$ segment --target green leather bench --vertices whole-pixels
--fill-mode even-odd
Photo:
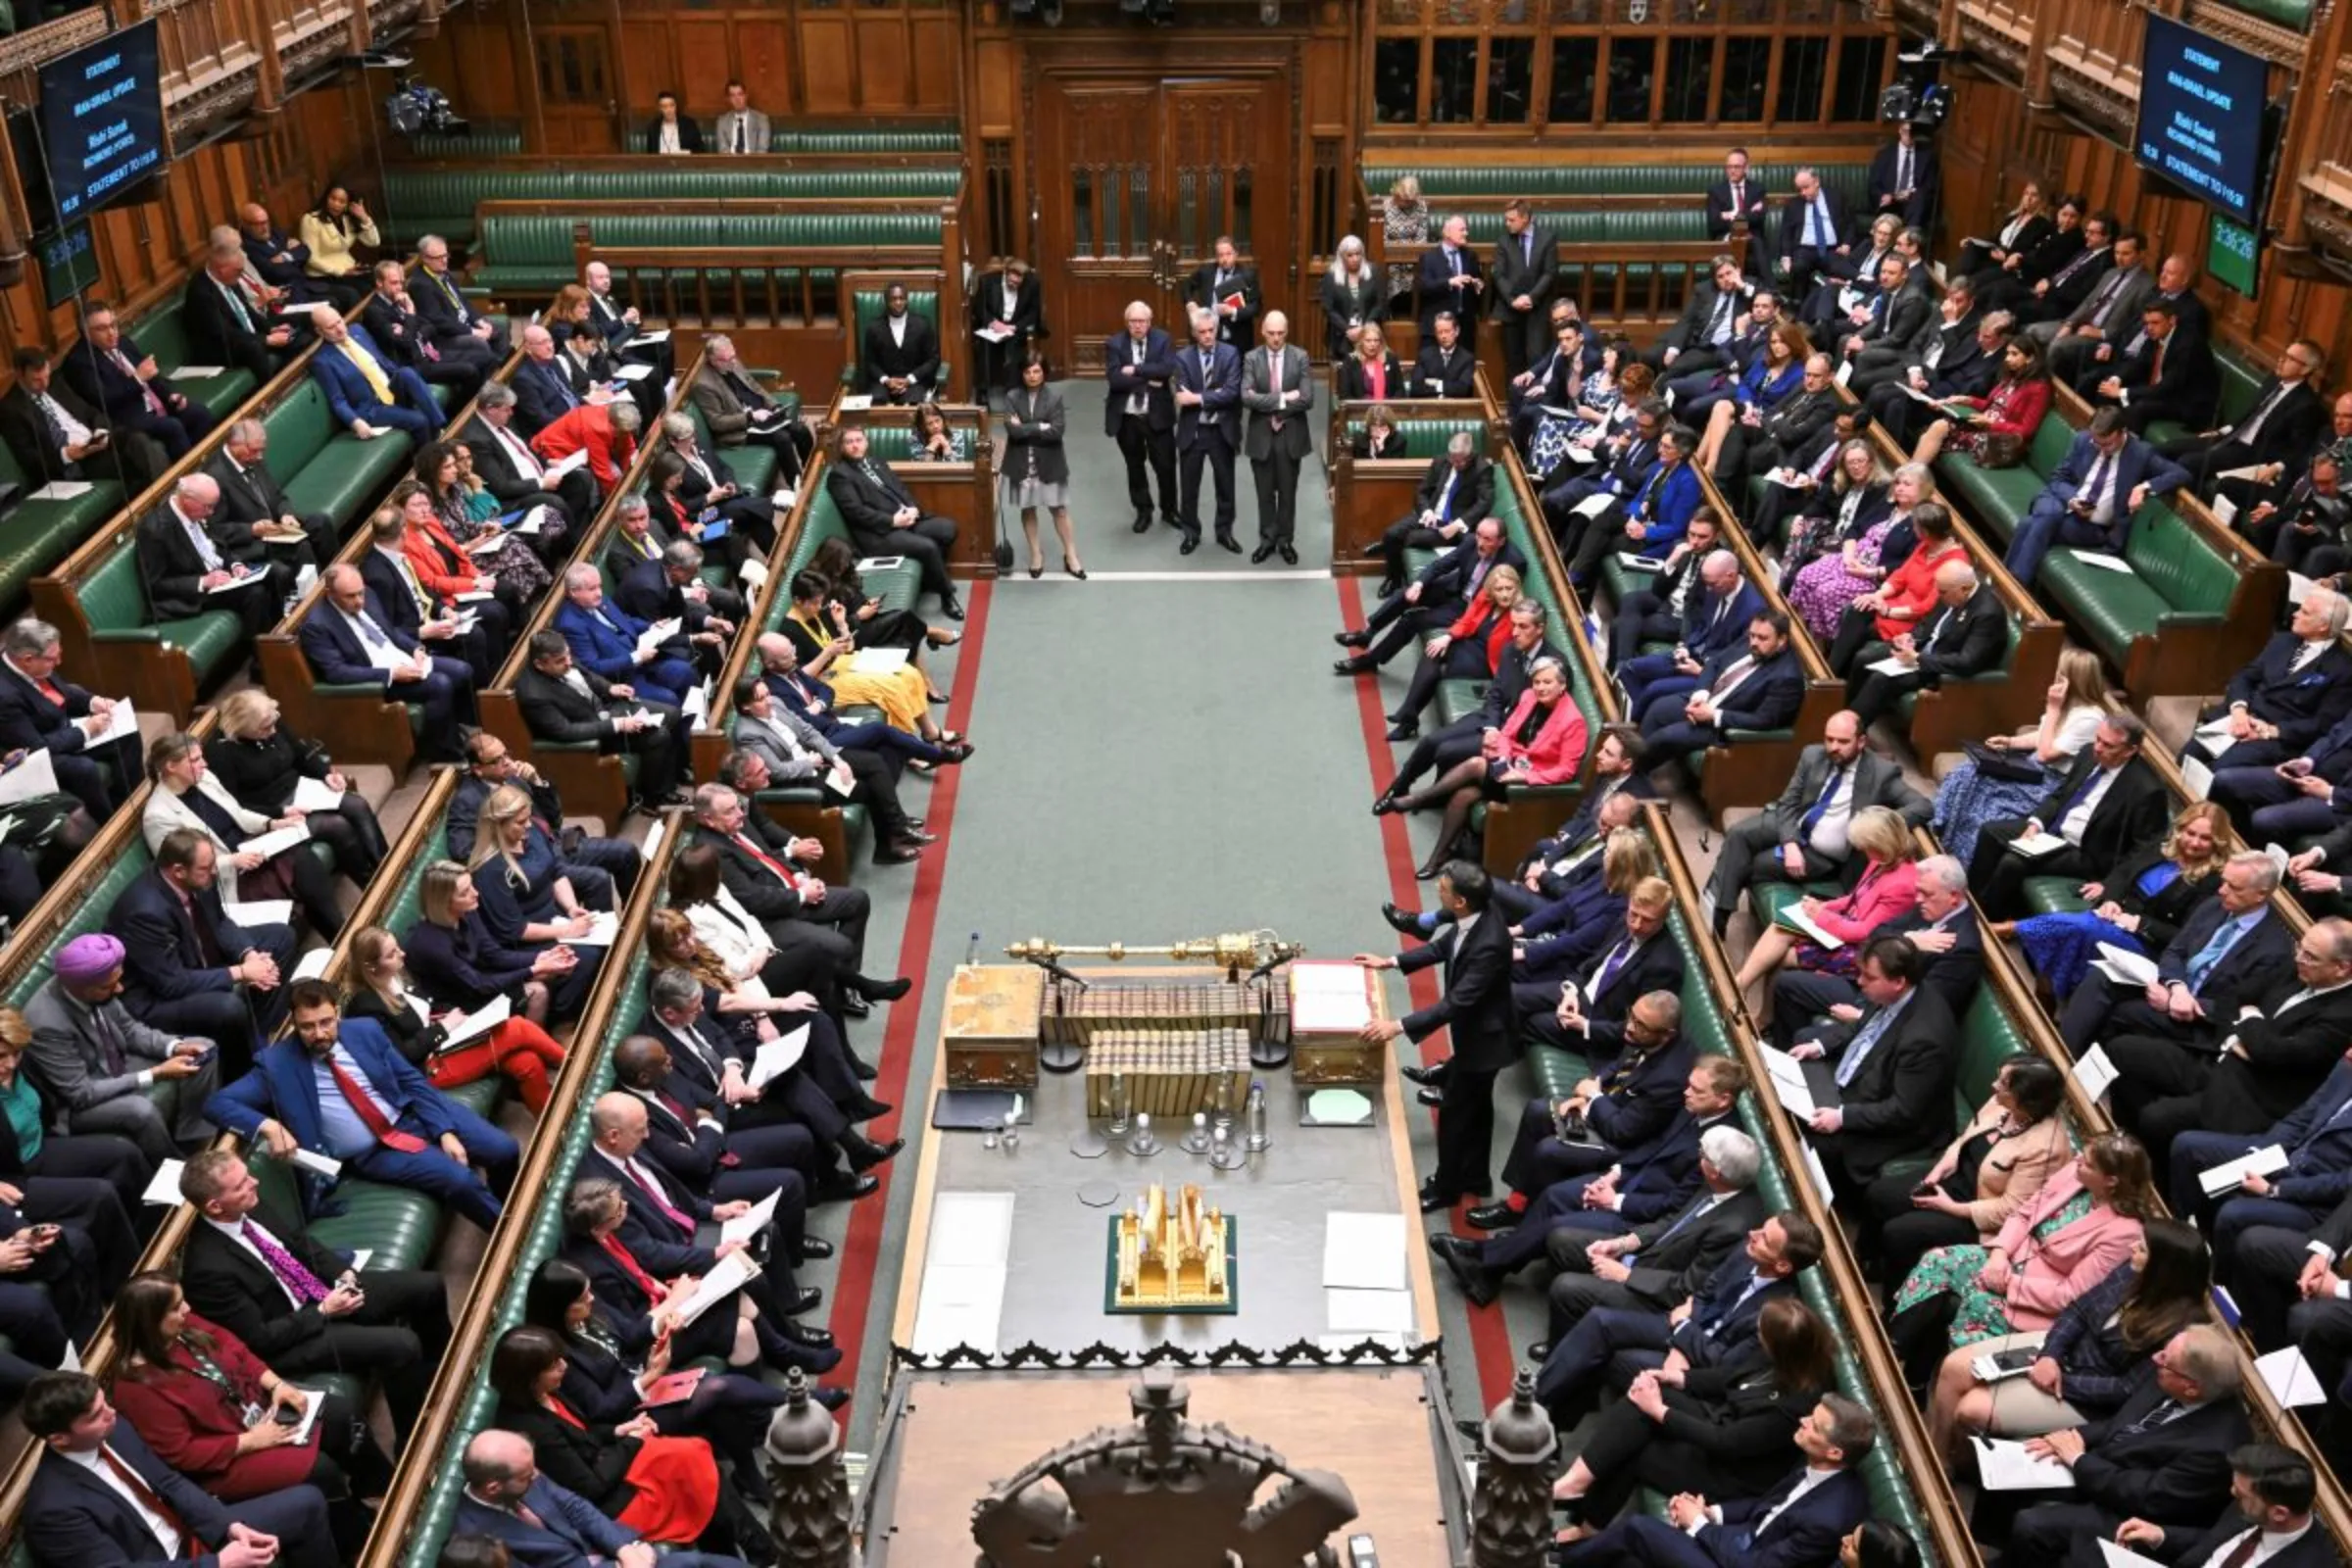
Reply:
[[[90,481],[91,489],[67,501],[33,497],[35,486],[18,465],[12,452],[0,445],[0,481],[20,486],[24,496],[1,524],[9,538],[4,554],[0,554],[0,609],[21,605],[32,578],[48,571],[86,541],[126,504],[122,485],[113,480]]]
[[[657,202],[716,199],[904,198],[909,201],[953,201],[961,176],[955,167],[764,171],[724,159],[647,160],[636,168],[574,170],[553,167],[393,168],[385,175],[385,204],[404,237],[435,232],[462,243],[473,234],[480,203],[503,200]]]
[[[771,128],[769,152],[781,155],[957,155],[963,150],[960,129],[951,124],[927,128],[885,130],[858,129],[823,130]]]
[[[1961,501],[1972,517],[1992,531],[2004,545],[2010,540],[2046,482],[2046,476],[2066,459],[2076,432],[2063,417],[2052,412],[2036,429],[2023,461],[2009,467],[1989,468],[1978,465],[1972,457],[1946,450],[1933,465],[1939,492]]]
[[[649,211],[598,215],[593,220],[593,235],[600,246],[712,252],[749,248],[832,247],[851,253],[869,247],[938,247],[943,226],[937,211],[832,213],[790,212],[752,215],[669,214]],[[479,265],[470,281],[495,293],[549,295],[578,277],[573,249],[574,217],[494,213],[480,221]],[[724,270],[675,269],[671,280],[683,283],[703,274],[718,285],[731,276]],[[780,274],[797,284],[797,270]]]
[[[2141,509],[2129,532],[2123,558],[2134,570],[2127,575],[2084,563],[2077,552],[2064,546],[2050,553],[2035,584],[2037,598],[2066,613],[2115,668],[2130,668],[2134,643],[2185,628],[2222,626],[2240,578],[2236,568],[2193,526],[2159,500]]]
[[[862,385],[862,343],[866,328],[886,316],[886,288],[859,288],[853,290],[847,342],[850,358],[840,373],[841,384],[856,390]],[[912,288],[907,292],[908,312],[932,322],[942,355],[933,386],[944,391],[950,380],[954,340],[940,328],[939,292],[934,288]],[[883,427],[869,423],[869,443],[878,443],[884,436]]]
[[[2269,372],[2267,368],[2250,363],[2236,351],[2217,348],[2215,358],[2220,383],[2216,427],[2240,421],[2251,409]],[[2144,434],[2146,440],[2159,446],[2197,434],[2186,425],[2173,420],[2152,420]],[[2269,14],[2263,6],[2249,5],[2242,7],[2259,15]]]
[[[262,418],[270,438],[265,462],[285,492],[287,506],[298,514],[323,513],[334,520],[342,534],[411,467],[415,450],[412,438],[395,429],[365,441],[336,423],[324,392],[308,377]],[[449,388],[436,384],[436,400],[447,402]]]
[[[474,120],[465,133],[422,131],[409,138],[408,152],[416,159],[461,160],[505,156],[519,156],[523,150],[523,131],[519,122]]]
[[[154,358],[165,374],[173,377],[179,392],[203,406],[218,418],[224,418],[255,394],[261,384],[250,371],[233,366],[221,367],[220,374],[203,377],[181,377],[176,374],[180,368],[194,362],[181,318],[182,297],[178,295],[128,323],[129,334],[143,351]]]
[[[223,610],[206,610],[193,616],[155,622],[136,561],[131,528],[123,528],[117,546],[100,565],[77,583],[74,590],[96,644],[141,644],[151,646],[167,659],[173,649],[184,653],[193,670],[195,685],[200,689],[227,667],[242,643],[242,624],[235,614]]]

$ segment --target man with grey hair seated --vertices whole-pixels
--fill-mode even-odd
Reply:
[[[472,452],[476,475],[505,510],[522,510],[543,505],[553,507],[573,530],[595,511],[594,484],[583,469],[574,469],[550,486],[548,466],[514,426],[517,402],[515,391],[504,382],[493,381],[484,386],[476,398],[475,413],[456,434]]]
[[[665,546],[659,560],[639,562],[621,581],[614,597],[622,609],[644,622],[678,619],[697,671],[707,677],[718,673],[737,630],[737,621],[717,613],[710,606],[702,575],[705,558],[700,545],[680,539]]]
[[[214,478],[199,472],[182,475],[169,496],[137,523],[134,534],[136,562],[148,601],[148,624],[196,616],[210,610],[225,610],[240,617],[249,638],[267,629],[277,620],[281,600],[273,590],[269,572],[238,562],[211,535],[210,522],[220,504],[220,487]]]
[[[2240,768],[2273,765],[2301,756],[2339,721],[2352,713],[2352,656],[2342,647],[2342,636],[2352,617],[2352,600],[2328,588],[2315,586],[2305,593],[2285,630],[2271,638],[2256,659],[2232,677],[2221,699],[2199,714],[2200,732],[2182,752],[2216,767]],[[2227,738],[2209,738],[2205,726],[2227,725]]]
[[[734,341],[723,333],[705,338],[703,364],[688,392],[709,428],[714,445],[722,449],[754,443],[768,446],[778,457],[777,484],[796,485],[813,447],[813,436],[800,419],[759,387],[752,372],[743,365]]]
[[[1969,895],[1966,866],[1954,857],[1940,854],[1919,860],[1915,907],[1873,933],[1906,938],[1921,955],[1924,966],[1917,982],[1922,990],[1939,996],[1955,1018],[1965,1017],[1983,980],[1984,956],[1983,936]],[[1862,994],[1851,978],[1827,971],[1788,966],[1773,978],[1771,1039],[1784,1050],[1803,1039],[1821,1044],[1825,1057],[1837,1060],[1850,1037],[1861,1011]]]
[[[2110,1037],[2156,1033],[2218,1053],[2244,1006],[2251,1005],[2291,969],[2295,938],[2269,903],[2280,880],[2280,867],[2262,852],[2248,851],[2232,855],[2224,866],[2217,896],[2202,903],[2157,958],[2157,978],[2140,987],[2090,977],[2071,997],[2059,1022],[2062,1036],[2077,1057]]]
[[[506,1559],[534,1568],[746,1568],[741,1558],[691,1550],[673,1550],[661,1554],[633,1531],[602,1513],[584,1497],[554,1483],[539,1472],[531,1440],[513,1432],[491,1429],[476,1434],[467,1444],[461,1463],[466,1485],[456,1508],[456,1529],[504,1544]]]
[[[211,230],[203,272],[191,280],[183,295],[182,321],[191,360],[240,368],[266,382],[299,351],[303,333],[292,318],[277,316],[278,296],[251,272],[239,231],[231,225]]]
[[[0,754],[46,750],[61,789],[79,800],[95,824],[104,822],[141,778],[140,738],[135,732],[111,742],[99,741],[113,720],[116,700],[97,696],[61,675],[62,642],[57,626],[29,616],[14,622],[0,638]]]

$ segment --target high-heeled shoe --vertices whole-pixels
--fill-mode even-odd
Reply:
[[[1400,813],[1404,810],[1401,797],[1394,792],[1384,792],[1375,799],[1372,808],[1372,814],[1378,816]]]
[[[1071,564],[1065,562],[1064,569],[1066,573],[1074,579],[1083,581],[1088,579],[1089,574],[1082,566]]]
[[[1042,564],[1032,564],[1028,568],[1028,574],[1033,580],[1042,577],[1044,568]]]
[[[1447,858],[1446,855],[1441,850],[1416,869],[1414,874],[1417,881],[1427,882],[1435,880],[1442,872]]]

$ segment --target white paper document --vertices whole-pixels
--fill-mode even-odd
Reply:
[[[89,493],[95,487],[89,481],[56,480],[42,486],[29,494],[28,499],[58,501],[69,501]]]
[[[1828,931],[1803,910],[1801,905],[1792,903],[1780,909],[1776,916],[1777,921],[1785,922],[1807,934],[1817,945],[1834,950],[1844,945],[1844,940]]]
[[[502,534],[486,534],[466,543],[462,548],[470,555],[480,556],[495,553],[504,547],[507,538]]]
[[[2074,1077],[2087,1098],[2096,1102],[2120,1075],[2101,1045],[2094,1045],[2077,1060],[2073,1070]]]
[[[773,1219],[782,1189],[778,1189],[735,1218],[721,1222],[720,1236],[722,1243],[742,1241],[748,1243],[763,1231]]]
[[[298,781],[288,808],[293,811],[333,811],[339,809],[343,799],[343,792],[336,790],[322,779],[305,776]]]
[[[323,1407],[324,1391],[282,1383],[281,1387],[297,1388],[305,1396],[304,1412],[296,1427],[290,1442],[297,1446],[304,1444],[315,1426]]]
[[[640,344],[659,344],[667,342],[672,334],[669,328],[640,330],[630,339],[631,345]]]
[[[1613,495],[1604,493],[1590,497],[1573,509],[1575,514],[1589,518],[1595,517],[1616,499]]]
[[[765,564],[756,559],[747,558],[739,567],[738,578],[756,593],[765,585],[769,574]]]
[[[2113,944],[2101,942],[2095,945],[2110,973],[2117,975],[2123,983],[2144,986],[2158,979],[2158,968],[2153,960]]]
[[[680,709],[687,722],[691,725],[699,724],[707,715],[709,710],[709,692],[707,685],[694,687],[686,695]]]
[[[1411,1334],[1415,1328],[1412,1293],[1406,1290],[1326,1289],[1327,1331],[1334,1334]]]
[[[1898,677],[1916,672],[1917,664],[1908,664],[1898,658],[1890,656],[1870,663],[1867,668],[1873,672],[1891,677]]]
[[[1626,552],[1617,552],[1617,559],[1622,568],[1630,572],[1655,573],[1665,570],[1667,563],[1663,560]]]
[[[544,477],[548,481],[555,481],[584,466],[588,460],[588,452],[583,448],[548,465]]]
[[[636,641],[636,653],[641,656],[649,654],[665,642],[679,634],[683,622],[677,617],[669,617],[652,622]]]
[[[58,787],[52,759],[46,749],[33,749],[15,766],[0,774],[0,806],[12,805],[36,796],[57,793]]]
[[[623,365],[614,371],[613,378],[616,382],[628,383],[644,379],[653,373],[653,367],[642,363]]]
[[[975,335],[981,339],[992,344],[1000,344],[1011,338],[1014,334],[1013,328],[1002,322],[993,322],[978,329]]]
[[[864,648],[854,651],[849,662],[851,672],[879,676],[893,674],[907,662],[907,651],[900,648]]]
[[[659,819],[652,823],[640,848],[641,858],[650,863],[657,856],[664,836],[665,824]]]
[[[300,823],[293,826],[273,830],[245,841],[237,847],[237,854],[251,853],[267,857],[307,842],[311,835],[307,823]]]
[[[1327,1288],[1400,1291],[1407,1289],[1405,1221],[1399,1213],[1331,1212],[1327,1217],[1322,1282]]]
[[[85,750],[123,740],[137,741],[140,734],[137,717],[128,697],[115,699],[105,726],[96,735],[88,737],[85,743]]]
[[[263,578],[259,574],[250,573],[243,575],[231,574],[220,582],[202,590],[207,595],[219,594],[237,591],[252,587]]]
[[[746,1251],[737,1251],[723,1258],[701,1278],[693,1292],[679,1303],[679,1326],[690,1325],[756,1276],[757,1268]]]
[[[2021,836],[2012,841],[2010,848],[2017,853],[2033,858],[2042,857],[2071,847],[2069,841],[2058,835],[2043,831]]]
[[[2122,558],[2109,553],[2077,549],[2071,552],[2079,562],[2083,564],[2121,574],[2133,574],[2133,568]]]
[[[866,394],[848,394],[839,399],[839,410],[846,412],[854,412],[870,410],[872,406],[872,397]]]
[[[2074,1489],[2074,1477],[2068,1467],[2055,1461],[2028,1454],[2022,1442],[1971,1438],[1977,1452],[1981,1485],[1988,1491]]]
[[[1773,1091],[1783,1107],[1801,1119],[1810,1118],[1817,1106],[1799,1061],[1785,1052],[1759,1043]]]
[[[221,366],[200,365],[182,365],[172,369],[171,375],[173,380],[190,379],[209,379],[224,373],[225,368]]]
[[[1847,386],[1853,373],[1853,362],[1845,361],[1840,363],[1835,378],[1838,386],[1843,388]]]
[[[1361,1030],[1373,1017],[1366,971],[1352,962],[1307,961],[1291,963],[1291,1012],[1293,1033],[1352,1033]]]
[[[2290,1408],[2325,1403],[2328,1397],[2317,1373],[2297,1347],[2291,1345],[2256,1358],[2255,1367],[2280,1405]]]
[[[179,1184],[185,1161],[177,1159],[168,1159],[161,1164],[142,1195],[143,1202],[164,1206],[175,1206],[182,1201]]]
[[[609,947],[616,940],[619,921],[617,913],[610,911],[591,911],[591,930],[584,936],[563,938],[564,945],[578,947]]]
[[[2190,799],[2201,800],[2209,798],[2213,779],[2212,769],[2198,758],[2183,756],[2179,759],[2180,770]]]
[[[293,905],[291,900],[266,900],[241,903],[223,900],[223,910],[232,924],[249,929],[261,925],[291,924]]]
[[[297,963],[293,973],[293,980],[314,979],[322,977],[332,959],[334,949],[326,947],[320,947],[304,954]]]
[[[512,1002],[502,993],[474,1011],[455,1020],[448,1026],[442,1051],[451,1050],[489,1032],[512,1016]]]
[[[760,1089],[796,1065],[806,1052],[810,1027],[805,1024],[760,1046],[747,1076],[747,1082],[753,1089]]]
[[[2240,1186],[2242,1177],[2249,1174],[2266,1177],[2286,1168],[2290,1159],[2281,1145],[2266,1146],[2242,1156],[2206,1169],[2199,1176],[2200,1187],[2208,1197],[2218,1197]]]
[[[298,1148],[288,1158],[288,1162],[296,1167],[309,1170],[331,1181],[339,1178],[342,1167],[339,1161],[325,1154]]]
[[[901,555],[875,558],[862,558],[856,564],[856,570],[862,576],[882,571],[895,569],[905,564],[905,558]]]

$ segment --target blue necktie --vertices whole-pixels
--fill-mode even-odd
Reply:
[[[1891,1005],[1883,1009],[1865,1024],[1850,1043],[1844,1056],[1835,1074],[1835,1083],[1841,1090],[1849,1086],[1865,1061],[1896,1015],[1896,1008]]]
[[[2237,939],[2243,929],[2236,916],[2225,920],[2209,942],[2190,959],[2186,971],[2192,995],[2198,994],[2205,979],[2218,964]]]
[[[1711,1210],[1715,1200],[1711,1194],[1703,1194],[1688,1206],[1650,1245],[1654,1248],[1661,1245],[1690,1221]]]
[[[1846,781],[1846,771],[1842,766],[1833,769],[1820,796],[1801,821],[1799,839],[1808,841],[1837,799]]]
[[[2057,819],[2048,825],[2055,832],[2059,824],[2085,801],[2104,776],[2106,770],[2094,765],[2082,783],[2066,799],[2057,814]]]

